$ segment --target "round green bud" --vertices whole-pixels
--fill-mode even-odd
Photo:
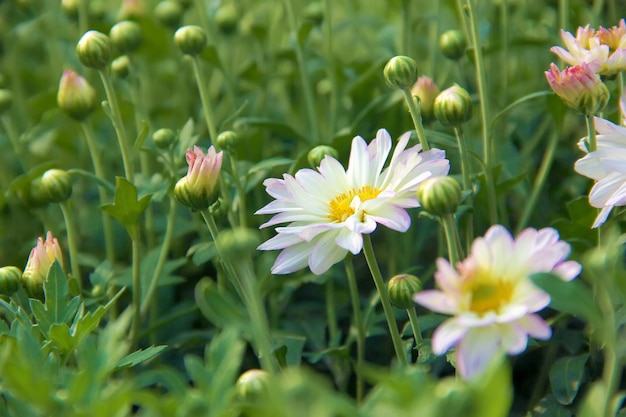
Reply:
[[[111,64],[111,72],[118,78],[123,79],[129,76],[131,64],[129,57],[126,55],[121,55],[113,60]]]
[[[22,271],[18,268],[13,266],[6,266],[1,268],[0,269],[0,294],[10,296],[16,292],[19,288],[20,283],[22,275]]]
[[[416,304],[413,300],[413,296],[422,290],[423,286],[419,278],[413,275],[405,274],[393,276],[388,282],[388,292],[391,303],[396,307],[400,309],[407,309],[412,307]]]
[[[312,22],[318,26],[323,22],[324,16],[324,7],[322,3],[318,1],[312,1],[314,2],[309,2],[306,6],[304,10],[304,18]]]
[[[458,126],[470,120],[472,116],[472,101],[468,92],[457,84],[441,92],[436,98],[434,104],[434,115],[441,124],[446,125]]]
[[[330,156],[334,158],[338,158],[338,153],[336,149],[330,146],[324,145],[320,145],[313,148],[308,152],[307,157],[308,162],[311,167],[315,168],[319,167],[322,161],[326,156],[326,155]]]
[[[51,203],[60,203],[69,199],[72,193],[72,177],[67,171],[56,169],[51,169],[44,172],[39,183],[42,194],[47,201]]]
[[[418,201],[424,210],[433,215],[440,216],[455,213],[462,200],[462,192],[461,187],[457,180],[449,176],[435,176],[427,179],[420,184],[416,193]]]
[[[77,44],[76,52],[80,61],[84,66],[95,69],[100,70],[104,69],[109,63],[111,59],[111,41],[108,36],[100,32],[94,30],[90,30],[84,34]]]
[[[0,114],[4,113],[11,107],[13,99],[12,93],[10,90],[6,89],[0,89]]]
[[[165,128],[161,128],[154,132],[152,138],[154,143],[157,148],[162,149],[167,149],[174,143],[176,139],[176,135],[171,129]]]
[[[163,25],[169,28],[174,29],[179,27],[181,21],[184,13],[184,9],[179,2],[168,0],[159,3],[156,7],[154,11],[156,19]]]
[[[194,25],[188,25],[180,28],[175,32],[174,41],[184,54],[191,55],[197,55],[205,48],[207,41],[207,35],[201,27]]]
[[[240,259],[244,256],[254,253],[256,249],[261,243],[261,241],[258,230],[244,227],[236,227],[238,228],[224,230],[219,235],[216,242],[220,250],[222,258],[235,260]]]
[[[216,141],[217,146],[221,149],[228,149],[226,150],[232,149],[237,146],[240,140],[239,135],[235,132],[230,130],[222,132],[217,136]]]
[[[128,21],[122,21],[117,23],[110,29],[109,36],[113,46],[123,53],[130,53],[136,51],[143,41],[141,29],[138,23],[126,20]]]
[[[91,296],[94,298],[98,298],[104,295],[106,291],[105,292],[106,288],[104,286],[97,284],[95,285],[94,285],[91,291]]]
[[[62,0],[61,3],[61,7],[64,13],[68,16],[72,18],[76,18],[78,15],[78,4],[79,0]]]
[[[234,33],[236,31],[240,18],[240,14],[239,14],[235,5],[231,3],[223,4],[216,12],[215,17],[215,23],[220,32],[227,35]]]
[[[445,32],[440,36],[439,41],[439,46],[444,56],[450,59],[454,60],[458,60],[463,57],[466,47],[466,41],[464,36],[462,32],[458,30],[450,30]]]
[[[269,375],[266,371],[258,369],[252,369],[241,374],[236,383],[236,391],[239,397],[246,400],[253,400],[265,394],[269,386]]]
[[[403,89],[410,89],[416,82],[418,78],[418,67],[416,62],[412,58],[405,56],[395,56],[388,61],[384,68],[383,74],[387,85],[392,88]]]

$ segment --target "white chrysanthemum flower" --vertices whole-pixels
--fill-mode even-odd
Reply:
[[[259,246],[259,250],[282,250],[272,268],[273,274],[287,274],[308,267],[314,274],[321,274],[340,261],[350,252],[357,255],[363,248],[363,234],[373,233],[379,223],[391,229],[403,232],[410,227],[410,218],[405,209],[420,206],[414,194],[418,185],[427,178],[434,175],[446,175],[449,170],[449,163],[443,150],[433,149],[420,153],[420,144],[405,150],[410,134],[406,133],[400,138],[387,167],[386,163],[392,147],[392,139],[386,130],[380,129],[375,140],[368,145],[362,137],[353,138],[347,171],[336,159],[327,155],[322,161],[317,171],[310,169],[299,170],[294,176],[284,174],[283,179],[267,179],[264,183],[267,193],[276,199],[255,213],[276,215],[260,228],[289,222],[287,226],[276,228],[277,235]]]
[[[592,179],[596,182],[589,193],[589,201],[591,206],[601,209],[591,228],[596,228],[603,224],[614,207],[626,205],[626,127],[620,126],[601,118],[595,117],[595,123],[596,129],[599,134],[596,138],[597,144],[597,149],[575,162],[575,170],[580,174]],[[624,120],[626,120],[626,94],[620,99],[620,105]],[[588,153],[584,137],[579,143],[580,149]]]
[[[450,347],[459,344],[456,352],[458,372],[466,379],[470,379],[482,372],[497,352],[504,351],[510,354],[518,354],[526,349],[528,336],[547,340],[551,335],[551,328],[536,313],[550,304],[550,296],[533,284],[529,277],[532,273],[545,272],[555,273],[565,280],[571,280],[579,274],[581,267],[577,262],[565,260],[570,251],[569,245],[559,240],[558,232],[550,227],[539,230],[527,228],[515,240],[502,225],[491,226],[483,238],[478,238],[473,242],[470,256],[454,268],[443,258],[438,259],[435,280],[440,290],[427,290],[413,296],[416,302],[436,312],[453,315],[434,331],[432,342],[433,353],[444,354]]]

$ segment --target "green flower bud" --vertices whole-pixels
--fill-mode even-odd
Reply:
[[[240,259],[244,256],[254,253],[256,249],[261,243],[261,241],[258,230],[244,227],[236,227],[238,228],[224,230],[219,235],[217,239],[217,245],[219,246],[221,254],[225,259],[230,259],[235,260]]]
[[[19,288],[20,283],[22,275],[22,271],[18,268],[13,266],[7,266],[0,268],[0,293],[6,296],[10,296],[16,292]]]
[[[318,27],[323,21],[324,17],[324,7],[322,3],[318,1],[314,1],[307,4],[304,10],[304,18],[312,22]]]
[[[11,90],[6,89],[0,89],[0,114],[3,114],[11,107],[13,99]]]
[[[155,131],[152,137],[154,143],[157,148],[162,149],[167,149],[173,144],[176,139],[176,134],[170,129],[164,128],[158,129],[160,130]]]
[[[62,111],[72,118],[78,121],[83,120],[91,114],[97,105],[96,92],[86,80],[76,73],[70,70],[65,70],[61,79],[57,95],[57,102]]]
[[[385,67],[383,72],[385,80],[388,86],[392,88],[403,89],[410,89],[416,82],[418,78],[418,70],[417,63],[412,58],[405,56],[395,56],[389,60]]]
[[[231,3],[227,3],[220,7],[217,11],[215,17],[215,23],[218,29],[223,33],[227,35],[234,33],[236,31],[240,17],[240,16],[235,5]]]
[[[42,195],[51,203],[60,203],[69,199],[72,193],[72,177],[67,171],[56,169],[52,169],[45,171],[40,180],[40,184]]]
[[[197,55],[205,48],[207,41],[207,35],[201,27],[194,25],[188,25],[180,28],[175,32],[174,38],[175,42],[184,54],[191,55]]]
[[[424,120],[431,120],[434,116],[434,105],[435,99],[440,92],[438,86],[434,83],[432,79],[426,76],[420,76],[414,85],[411,90],[411,95],[419,98],[420,109],[421,115]]]
[[[420,184],[416,193],[418,200],[424,210],[433,215],[440,216],[455,213],[462,199],[462,192],[461,187],[457,180],[449,176],[435,176],[427,179]]]
[[[225,149],[230,150],[236,147],[239,142],[240,138],[236,132],[232,131],[224,131],[217,136],[216,141],[217,146],[221,149]]]
[[[117,77],[121,79],[127,78],[130,72],[131,63],[129,57],[126,55],[121,55],[113,60],[111,64],[111,72]]]
[[[184,10],[179,2],[166,0],[161,2],[156,6],[155,11],[155,17],[162,25],[172,29],[179,27],[181,21],[183,16]]]
[[[439,41],[439,45],[443,55],[450,59],[454,60],[458,60],[463,57],[466,47],[466,41],[464,36],[462,32],[458,30],[450,30],[445,32],[440,36]]]
[[[141,29],[138,23],[131,21],[121,21],[113,26],[110,30],[109,36],[113,46],[123,53],[131,53],[137,50],[143,41]]]
[[[436,98],[434,104],[434,113],[438,121],[444,125],[458,126],[470,120],[472,116],[472,101],[467,91],[461,87],[455,84],[455,85],[441,92]]]
[[[64,13],[68,16],[72,18],[76,18],[78,15],[78,1],[80,0],[62,0],[61,3],[61,7]]]
[[[79,59],[82,64],[87,67],[99,70],[104,69],[109,63],[111,59],[111,42],[108,36],[100,32],[94,30],[90,30],[84,34],[77,44],[76,51]]]
[[[252,400],[265,394],[269,386],[269,375],[266,371],[258,369],[252,369],[241,374],[236,383],[236,391],[239,397],[246,400]]]
[[[104,286],[97,284],[95,285],[94,285],[91,291],[91,296],[94,298],[99,298],[105,295],[106,289]]]
[[[400,309],[407,309],[414,306],[413,296],[422,290],[423,286],[419,278],[413,275],[405,274],[393,276],[388,282],[388,292],[391,303],[396,307]]]
[[[123,0],[122,5],[119,11],[117,16],[119,20],[132,19],[136,19],[140,18],[145,15],[145,9],[143,4],[143,0]]]
[[[316,168],[320,166],[321,162],[325,157],[326,155],[330,156],[334,158],[338,158],[338,153],[336,149],[330,146],[324,145],[320,145],[313,148],[308,152],[307,159],[308,162],[311,167]]]

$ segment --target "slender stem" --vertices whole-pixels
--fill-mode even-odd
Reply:
[[[169,212],[167,218],[167,223],[165,233],[163,237],[161,249],[154,271],[153,276],[147,291],[141,307],[141,315],[145,316],[156,295],[156,292],[161,275],[162,270],[168,255],[175,223],[177,205],[174,197],[170,198]]]
[[[388,325],[397,358],[403,368],[408,365],[407,355],[404,351],[402,340],[398,330],[393,311],[389,298],[387,287],[384,282],[377,262],[369,234],[364,234],[363,239],[364,245],[363,250],[367,263],[379,294]]]
[[[531,213],[533,212],[536,206],[538,198],[545,184],[556,153],[559,135],[555,132],[554,132],[550,134],[549,141],[540,166],[536,176],[530,193],[526,200],[525,205],[516,229],[516,233],[520,233],[522,229],[526,226],[530,218]]]
[[[339,331],[338,332],[337,319],[336,302],[334,280],[330,276],[326,282],[324,286],[325,292],[326,312],[326,316],[328,329],[329,346],[333,346],[337,343]]]
[[[284,0],[289,25],[292,33],[295,39],[294,44],[294,48],[298,64],[302,91],[304,95],[305,107],[308,118],[309,130],[311,133],[311,142],[316,144],[320,142],[314,98],[311,84],[308,75],[308,71],[303,51],[301,46],[297,40],[298,27],[295,14],[293,9],[292,0]]]
[[[422,151],[424,152],[430,149],[427,141],[426,136],[425,130],[423,126],[420,109],[419,102],[417,98],[412,96],[409,89],[402,89],[407,104],[409,108],[412,119],[419,141],[422,146]]]
[[[247,227],[247,212],[245,196],[245,190],[241,182],[238,170],[237,163],[236,159],[234,157],[232,152],[227,152],[228,157],[230,161],[232,174],[235,187],[237,191],[237,199],[238,205],[237,209],[239,216],[239,226],[243,227]]]
[[[444,231],[447,243],[449,260],[451,265],[456,265],[461,259],[461,245],[457,227],[453,214],[446,214],[440,217],[441,221]]]
[[[402,14],[402,28],[400,48],[400,54],[404,55],[411,56],[410,46],[411,34],[411,0],[401,0]]]
[[[122,157],[126,179],[132,183],[134,176],[132,160],[128,152],[128,142],[116,94],[113,87],[110,76],[106,70],[99,70],[100,77],[104,86],[108,101],[113,126],[116,132]]]
[[[618,89],[617,93],[618,101],[619,102],[623,96],[624,90],[624,71],[620,71],[617,76],[618,84]],[[622,111],[626,111],[626,108],[622,110],[620,105],[620,111],[618,111],[618,117],[617,124],[621,126],[622,126],[623,122],[624,122],[623,115]]]
[[[71,271],[78,284],[79,289],[83,288],[80,273],[80,269],[78,261],[78,252],[76,238],[77,232],[76,232],[70,211],[67,201],[63,201],[60,205],[66,226],[67,239],[70,259]]]
[[[416,347],[419,347],[423,341],[423,340],[420,328],[416,311],[415,307],[411,307],[406,309],[410,322],[413,334],[415,339]]]
[[[359,292],[356,277],[352,260],[352,257],[349,253],[344,260],[345,270],[349,288],[353,314],[353,323],[356,329],[356,337],[357,361],[355,373],[356,373],[356,394],[357,402],[362,401],[364,388],[363,379],[361,374],[364,362],[365,332],[365,325],[362,316]]]
[[[88,31],[89,26],[88,19],[88,0],[78,0],[78,28],[81,36]]]
[[[86,121],[80,123],[89,150],[96,177],[102,181],[106,181],[105,176],[100,157],[100,154],[96,144],[93,131],[90,124]],[[111,218],[105,213],[101,211],[105,248],[106,258],[111,268],[115,265],[115,249],[113,232]],[[103,186],[98,188],[100,203],[104,204],[107,199],[107,193]]]
[[[214,143],[217,136],[217,131],[213,113],[211,103],[208,97],[207,86],[208,85],[204,77],[204,74],[201,68],[200,60],[198,56],[192,56],[191,59],[192,65],[202,104],[204,117],[208,127],[211,142]]]
[[[471,191],[472,187],[470,173],[471,173],[467,147],[462,126],[459,125],[454,127],[454,132],[456,137],[460,155],[461,159],[461,165],[463,184],[463,191]]]
[[[324,0],[325,10],[324,24],[326,45],[327,76],[331,84],[331,88],[329,93],[330,97],[328,112],[327,132],[328,138],[332,138],[334,136],[336,127],[336,121],[339,89],[337,80],[335,55],[333,53],[333,38],[334,40],[332,25],[332,0]]]
[[[589,152],[593,152],[597,150],[597,142],[596,137],[595,120],[593,114],[589,114],[585,116],[587,128],[587,148]]]
[[[130,334],[130,338],[132,349],[135,349],[138,345],[138,341],[141,319],[141,291],[140,268],[141,257],[140,252],[139,235],[138,230],[135,230],[135,233],[131,233],[132,249],[132,282],[133,288],[132,297],[133,319]]]

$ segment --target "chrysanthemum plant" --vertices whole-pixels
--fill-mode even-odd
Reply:
[[[24,0],[0,5],[0,415],[15,416],[453,416],[622,416],[626,284],[622,227],[626,202],[626,26],[617,1],[595,2],[418,1],[233,1],[183,0],[65,1]]]

